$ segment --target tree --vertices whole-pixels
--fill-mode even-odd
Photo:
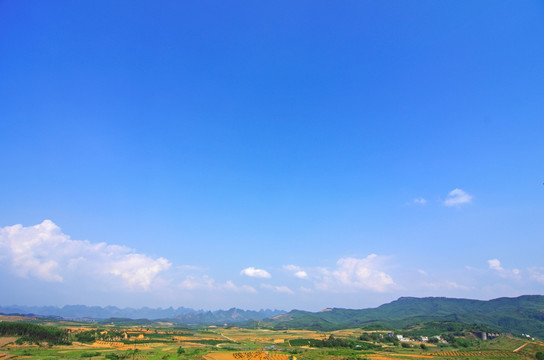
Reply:
[[[134,359],[134,356],[140,351],[137,349],[132,349],[134,350],[129,350],[129,353],[130,351],[132,355],[132,359]]]
[[[177,354],[180,355],[184,354],[185,352],[185,351],[180,345],[177,350]]]

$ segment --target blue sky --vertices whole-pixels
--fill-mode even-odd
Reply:
[[[406,296],[445,296],[482,299],[544,293],[544,166],[544,5],[539,1],[457,1],[233,2],[56,1],[52,2],[1,1],[0,11],[0,303],[36,305],[74,304],[160,307],[321,309],[327,307],[366,308]]]

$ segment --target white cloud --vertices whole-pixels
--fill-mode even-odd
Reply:
[[[457,282],[451,281],[444,281],[443,286],[443,287],[451,289],[470,290],[470,288],[464,285],[458,284]]]
[[[280,293],[293,294],[295,293],[291,290],[291,289],[286,286],[275,286],[267,284],[262,284],[261,287]]]
[[[124,279],[129,287],[141,287],[147,290],[155,276],[162,271],[167,269],[170,267],[170,263],[164,258],[153,259],[143,254],[123,254],[117,258],[104,268],[104,272],[118,276]]]
[[[231,291],[240,292],[257,293],[256,289],[251,286],[247,285],[243,285],[239,286],[235,285],[232,281],[228,280],[223,287],[224,288]]]
[[[493,270],[502,271],[503,269],[499,260],[497,259],[489,259],[488,262],[489,268]]]
[[[531,267],[533,268],[529,268],[528,270],[530,274],[531,278],[540,283],[544,284],[544,267]]]
[[[497,259],[492,259],[488,260],[489,269],[493,270],[498,272],[498,273],[501,277],[506,278],[520,279],[521,277],[521,272],[520,270],[515,268],[515,269],[510,270],[502,268],[501,262]]]
[[[395,284],[391,276],[382,271],[380,268],[384,258],[375,254],[371,254],[365,258],[351,258],[353,257],[342,258],[337,261],[337,268],[331,272],[326,269],[321,268],[321,280],[316,283],[316,288],[320,290],[329,291],[358,290],[362,289],[377,292],[382,292],[386,291]]]
[[[425,205],[427,202],[427,200],[421,197],[419,198],[417,198],[413,199],[413,203],[421,205]]]
[[[465,291],[470,290],[470,288],[464,285],[458,284],[457,282],[448,280],[440,280],[442,281],[434,282],[426,282],[422,283],[422,287],[429,288],[435,290],[461,290]]]
[[[302,270],[299,266],[293,265],[284,265],[283,268],[288,271],[292,272],[295,277],[302,279],[307,279],[308,277],[308,275],[306,271]]]
[[[293,271],[291,272],[299,271],[301,268],[300,267],[296,265],[291,264],[289,265],[284,265],[283,268],[288,271]]]
[[[215,288],[215,280],[211,279],[206,275],[198,278],[194,276],[188,276],[180,283],[180,288],[186,290],[193,290],[204,289],[211,290]]]
[[[34,278],[50,282],[63,282],[68,274],[77,274],[94,277],[101,276],[113,276],[122,279],[125,286],[134,289],[142,289],[147,290],[159,273],[168,269],[171,265],[166,259],[162,258],[155,259],[143,254],[139,254],[127,247],[102,243],[94,243],[84,240],[72,240],[68,235],[64,234],[58,226],[49,220],[45,220],[40,224],[23,228],[21,224],[0,228],[0,251],[7,260],[16,275],[26,278]]]
[[[470,203],[472,199],[472,196],[464,191],[460,189],[456,188],[449,193],[445,201],[444,200],[444,205],[449,207],[462,205],[463,204]]]
[[[338,260],[337,265],[339,266],[333,273],[336,278],[343,284],[350,287],[360,288],[364,288],[379,292],[386,291],[387,287],[394,284],[392,278],[384,272],[377,269],[379,260],[378,256],[376,254],[372,254],[363,259],[351,258],[342,258]]]
[[[271,278],[271,276],[266,270],[254,268],[255,267],[249,267],[247,268],[242,270],[240,274],[251,277],[264,278]]]
[[[234,284],[230,279],[224,283],[218,283],[213,279],[206,275],[199,277],[191,276],[187,276],[184,281],[180,283],[179,287],[184,290],[224,290],[236,292],[241,292],[254,293],[258,292],[252,287],[247,285],[238,286]]]
[[[176,266],[177,269],[191,271],[203,271],[207,270],[206,268],[198,266],[187,264],[183,264],[185,265],[180,265]]]

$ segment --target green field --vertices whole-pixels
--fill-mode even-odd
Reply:
[[[398,330],[370,331],[358,328],[333,331],[252,329],[220,327],[183,328],[172,326],[136,326],[108,325],[32,319],[19,319],[15,321],[4,321],[0,323],[0,330],[4,331],[0,339],[0,360],[9,359],[191,359],[199,360],[231,359],[233,353],[253,352],[266,355],[281,354],[299,360],[346,360],[367,359],[371,360],[434,359],[440,360],[453,359],[536,359],[537,353],[544,352],[544,344],[540,341],[503,334],[494,339],[483,341],[478,338],[470,325],[443,323],[430,323]],[[446,344],[442,343],[417,340],[419,336],[439,336],[450,341]],[[396,334],[414,337],[412,341],[398,341]]]

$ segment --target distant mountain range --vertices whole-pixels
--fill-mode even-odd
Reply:
[[[296,328],[328,331],[347,328],[386,329],[404,329],[428,322],[453,322],[479,325],[502,332],[515,333],[523,333],[544,338],[544,295],[525,295],[514,298],[502,298],[486,301],[437,297],[418,298],[404,297],[376,308],[356,310],[336,308],[326,309],[320,312],[268,310],[252,311],[233,308],[228,310],[207,311],[184,308],[151,309],[146,307],[139,309],[126,308],[122,309],[113,306],[103,307],[92,307],[80,305],[68,305],[61,308],[55,307],[0,306],[0,313],[9,314],[31,314],[69,319],[91,319],[103,322],[130,323],[135,318],[138,323],[151,322],[155,320],[167,321],[181,325],[220,325],[225,324],[251,328],[291,329]]]
[[[87,320],[104,321],[110,319],[114,319],[118,321],[130,319],[162,320],[169,321],[179,324],[209,325],[216,324],[228,324],[245,321],[254,320],[260,320],[286,313],[282,310],[263,310],[255,311],[232,308],[228,310],[206,311],[181,307],[177,308],[151,308],[145,307],[137,309],[133,308],[120,308],[113,306],[102,307],[96,306],[74,305],[67,305],[62,307],[46,306],[0,306],[0,313],[7,314],[13,314],[36,315],[45,317],[60,318],[74,320]]]

